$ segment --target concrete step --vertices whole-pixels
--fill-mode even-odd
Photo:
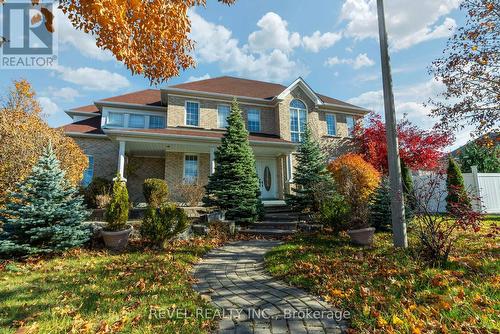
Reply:
[[[297,230],[292,230],[272,229],[243,229],[239,231],[239,233],[247,235],[271,236],[277,237],[291,235],[297,232]]]
[[[268,221],[264,221],[262,222],[258,222],[250,224],[245,228],[248,229],[269,229],[288,230],[293,230],[297,229],[297,222],[284,222]]]

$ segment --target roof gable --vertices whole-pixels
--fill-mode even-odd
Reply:
[[[298,87],[300,87],[305,94],[310,98],[312,102],[318,105],[322,104],[323,101],[321,99],[311,88],[300,76],[297,80],[296,80],[277,96],[278,101],[279,100],[284,100],[286,96],[288,96],[292,91]]]

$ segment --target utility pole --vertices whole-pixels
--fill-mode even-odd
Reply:
[[[400,247],[404,248],[408,247],[405,218],[401,170],[398,145],[397,132],[394,97],[393,93],[390,60],[388,49],[387,33],[385,23],[385,18],[383,0],[377,0],[378,20],[382,71],[386,129],[386,134],[390,183],[391,208],[391,212],[393,236],[393,242],[395,247]]]

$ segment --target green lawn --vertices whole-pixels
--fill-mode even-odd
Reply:
[[[187,309],[188,314],[195,314],[197,308],[210,309],[209,305],[198,296],[190,287],[190,270],[194,262],[215,244],[209,241],[200,239],[186,243],[181,243],[168,251],[134,250],[121,254],[112,254],[105,251],[93,251],[77,250],[49,260],[32,261],[28,263],[12,262],[0,264],[0,333],[13,333],[20,328],[20,333],[108,333],[115,332],[138,333],[207,333],[214,322],[206,318],[175,316],[171,318],[167,312]],[[154,314],[164,319],[150,318],[150,309],[155,309]]]
[[[352,328],[364,333],[500,333],[500,270],[499,217],[489,217],[479,233],[463,233],[456,252],[452,254],[450,264],[443,269],[428,268],[417,258],[415,249],[395,250],[391,245],[391,235],[387,233],[376,234],[375,247],[367,249],[350,245],[347,236],[300,236],[272,250],[266,257],[266,262],[271,274],[320,295],[341,309],[350,311],[352,315]],[[410,232],[410,245],[415,244],[414,235]]]

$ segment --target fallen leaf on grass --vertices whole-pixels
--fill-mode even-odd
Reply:
[[[404,324],[404,323],[400,318],[395,315],[393,315],[392,320],[392,324],[399,327],[400,326]]]
[[[382,316],[378,316],[377,319],[377,323],[378,327],[382,327],[381,328],[385,327],[388,323]]]

